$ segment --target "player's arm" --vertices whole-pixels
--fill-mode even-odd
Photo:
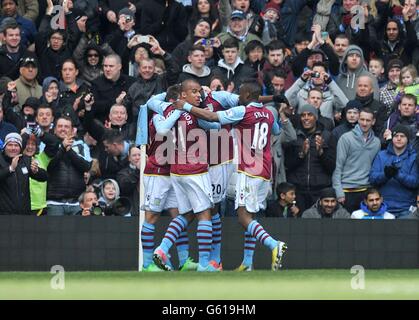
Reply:
[[[155,114],[153,117],[153,123],[156,129],[157,134],[162,135],[166,135],[176,123],[179,118],[182,114],[183,112],[180,110],[174,110],[171,115],[167,118],[159,114]]]
[[[212,91],[211,94],[214,99],[219,102],[224,109],[229,109],[235,107],[239,104],[239,95],[235,94],[225,91]]]
[[[146,104],[148,109],[152,110],[154,112],[162,115],[163,113],[163,107],[171,103],[165,101],[166,95],[165,91],[164,93],[159,94],[152,97],[148,100]]]

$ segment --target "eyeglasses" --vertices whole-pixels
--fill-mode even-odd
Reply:
[[[99,55],[97,54],[88,54],[87,57],[99,57]]]

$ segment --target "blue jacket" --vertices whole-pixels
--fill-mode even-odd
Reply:
[[[393,144],[392,143],[388,145],[387,149],[379,152],[375,158],[370,173],[369,180],[372,185],[378,187],[384,199],[388,206],[388,211],[396,215],[397,216],[403,212],[409,210],[410,206],[416,206],[416,190],[419,186],[418,169],[416,163],[416,152],[409,143],[404,152],[399,156],[396,155],[393,148]],[[396,176],[390,179],[385,176],[384,167],[392,165],[393,164],[399,168],[399,170]]]

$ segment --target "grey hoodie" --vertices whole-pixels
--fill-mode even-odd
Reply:
[[[375,100],[379,100],[379,88],[377,79],[368,70],[365,64],[365,60],[362,49],[355,45],[350,45],[344,53],[343,60],[340,66],[340,72],[336,80],[336,82],[340,88],[344,93],[349,100],[355,99],[356,95],[356,84],[359,77],[366,75],[370,77],[373,81],[374,97]],[[361,56],[361,63],[358,69],[353,72],[349,71],[347,65],[347,59],[350,54],[356,52]]]
[[[99,201],[108,204],[111,202],[109,200],[105,198],[104,193],[104,189],[105,183],[109,182],[109,181],[114,185],[115,189],[115,198],[114,200],[118,199],[120,196],[120,189],[118,183],[113,179],[106,179],[102,182],[101,187],[101,191],[100,196],[101,194]]]
[[[338,141],[336,159],[336,166],[332,178],[333,187],[336,192],[337,198],[345,197],[343,189],[348,188],[354,188],[365,187],[369,185],[369,175],[372,164],[375,157],[380,150],[381,146],[379,138],[375,137],[371,128],[367,141],[364,139],[362,131],[357,124],[354,129],[342,135]]]

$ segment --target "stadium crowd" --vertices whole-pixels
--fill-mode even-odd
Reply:
[[[246,232],[243,269],[249,268],[256,237],[274,252],[273,269],[279,268],[284,244],[271,238],[251,216],[256,213],[272,217],[294,218],[417,219],[419,202],[419,81],[419,2],[415,0],[148,0],[39,0],[1,0],[0,31],[0,214],[45,215],[139,215],[139,187],[144,185],[146,218],[142,235],[149,265],[154,254],[157,267],[168,271],[167,254],[172,244],[187,248],[186,226],[193,220],[186,213],[192,211],[197,214],[200,251],[210,251],[221,244],[221,216],[237,215]],[[157,136],[179,134],[181,121],[208,132],[226,129],[230,136],[227,145],[231,152],[239,139],[234,135],[253,125],[252,135],[263,152],[263,169],[257,173],[241,159],[233,169],[222,164],[233,163],[232,153],[214,163],[201,154],[200,163],[159,163]],[[154,253],[154,225],[161,212],[170,212],[176,225]],[[140,181],[141,157],[139,137],[146,132],[149,140],[144,181]],[[258,146],[248,149],[243,141],[237,148],[243,157],[253,155]],[[148,108],[148,122],[142,122],[140,105]],[[220,263],[219,252],[217,256],[199,263],[205,270],[210,260]],[[208,154],[219,153],[209,139]],[[250,111],[261,121],[251,122],[247,117]],[[181,179],[200,174],[203,181]],[[181,142],[173,140],[177,153]],[[189,256],[182,253],[183,266]]]

